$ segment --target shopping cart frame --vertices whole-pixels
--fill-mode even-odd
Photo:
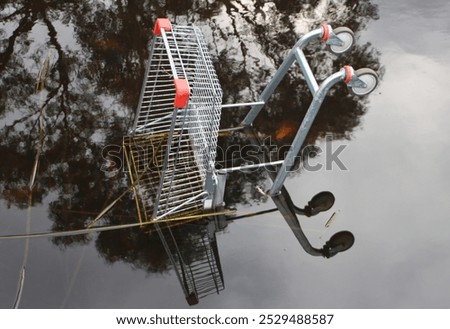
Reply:
[[[335,85],[340,82],[344,82],[355,95],[362,96],[367,95],[373,91],[378,84],[378,75],[373,70],[367,69],[361,69],[356,71],[350,66],[346,65],[339,71],[328,77],[319,85],[304,54],[303,49],[311,42],[319,39],[327,44],[332,52],[339,55],[349,50],[354,42],[354,34],[350,29],[343,27],[338,28],[334,30],[329,24],[322,24],[320,28],[313,30],[301,37],[286,57],[277,71],[262,92],[257,102],[252,105],[250,110],[240,125],[244,127],[252,126],[254,121],[276,89],[279,84],[294,63],[297,63],[312,95],[313,99],[307,111],[295,136],[290,149],[283,161],[279,161],[274,165],[281,165],[277,175],[274,179],[270,192],[272,196],[279,194],[282,186],[293,166],[295,158],[298,154],[305,140],[319,110],[329,90]]]
[[[345,27],[333,28],[327,24],[323,24],[318,28],[302,36],[287,55],[282,63],[259,97],[255,102],[228,104],[219,104],[220,111],[218,109],[218,99],[222,97],[222,92],[210,58],[205,51],[205,42],[201,40],[199,29],[195,30],[200,55],[189,52],[183,55],[183,49],[190,46],[192,41],[179,47],[176,42],[184,43],[184,39],[179,39],[172,30],[172,24],[166,19],[158,19],[153,30],[154,39],[135,121],[128,138],[134,138],[142,133],[144,137],[153,136],[152,125],[159,125],[163,120],[171,119],[170,127],[162,132],[164,136],[159,143],[167,145],[166,149],[162,149],[160,154],[154,155],[151,161],[158,156],[163,159],[158,175],[159,185],[153,183],[147,187],[147,191],[152,187],[157,189],[155,201],[157,205],[161,198],[170,199],[171,195],[162,190],[167,184],[172,190],[174,181],[171,177],[168,184],[166,177],[177,171],[176,167],[169,170],[169,163],[177,163],[178,153],[173,156],[173,149],[179,150],[174,143],[175,138],[183,139],[186,145],[197,142],[192,138],[192,131],[184,126],[191,110],[211,106],[217,115],[224,108],[234,108],[251,107],[238,129],[251,130],[255,120],[293,64],[297,63],[313,98],[293,140],[291,147],[283,160],[257,163],[243,166],[219,169],[215,168],[214,159],[210,158],[202,162],[196,152],[197,145],[189,149],[182,149],[191,159],[200,169],[199,182],[195,189],[195,193],[190,193],[175,206],[162,213],[155,207],[151,213],[144,211],[145,216],[138,215],[141,221],[158,220],[186,213],[182,209],[195,203],[194,214],[222,206],[227,174],[233,171],[264,167],[268,169],[273,183],[269,193],[304,249],[312,255],[330,257],[341,251],[348,249],[354,242],[353,235],[341,232],[332,237],[327,248],[317,249],[312,247],[301,229],[289,196],[283,184],[294,165],[294,161],[302,146],[329,90],[339,82],[344,82],[354,95],[363,96],[370,94],[378,85],[378,74],[367,68],[355,70],[350,66],[346,65],[319,84],[315,78],[303,50],[311,41],[320,40],[328,46],[331,52],[339,55],[349,50],[355,42],[355,37],[352,31]],[[167,113],[150,122],[141,116],[145,93],[149,91],[148,75],[155,51],[155,41],[158,37],[163,50],[159,56],[167,56],[167,65],[164,70],[171,71],[170,78],[174,80],[172,86],[167,90],[173,99],[173,106],[169,106]],[[210,79],[213,92],[214,101],[203,106],[203,98],[195,99],[196,88],[192,81],[196,79],[195,72],[189,75],[183,65],[184,56],[189,60],[197,55],[192,71],[206,67],[205,74],[202,79]],[[216,128],[212,129],[202,122],[196,127],[200,134],[215,134],[212,138],[212,142],[204,146],[209,150],[217,145],[218,123],[211,119]],[[135,200],[146,198],[134,185]],[[140,181],[137,173],[129,175],[133,185]],[[135,163],[127,157],[127,161],[130,171]],[[261,146],[260,141],[255,137],[251,143]],[[183,33],[188,33],[192,27],[186,28]],[[136,201],[139,213],[139,202]],[[153,81],[155,87],[158,81]],[[183,119],[179,122],[180,114]]]

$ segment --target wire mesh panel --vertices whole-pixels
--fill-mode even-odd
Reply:
[[[155,26],[151,49],[134,125],[124,144],[129,162],[131,180],[135,181],[135,192],[140,201],[145,220],[158,219],[196,209],[200,210],[203,206],[202,202],[206,195],[205,188],[206,177],[213,173],[221,111],[222,91],[202,34],[199,28],[192,26],[173,26],[165,19],[158,19]]]
[[[201,59],[189,64],[194,68],[195,73],[192,78],[188,76],[188,80],[193,79],[191,97],[189,101],[187,116],[187,126],[189,131],[189,135],[192,141],[194,152],[197,158],[201,174],[205,176],[208,170],[213,169],[216,152],[218,133],[220,120],[222,97],[222,91],[205,43],[199,29],[195,28],[193,31],[198,42]]]
[[[161,172],[167,148],[167,134],[147,134],[124,139],[124,148],[127,161],[129,165],[129,175],[134,186],[139,218],[141,222],[157,219],[176,217],[182,215],[192,215],[202,212],[203,202],[201,197],[205,194],[203,180],[199,173],[190,144],[189,135],[174,136],[179,142],[178,159],[170,156],[165,177]],[[163,179],[163,185],[159,185],[162,177],[171,179]],[[155,206],[159,194],[159,207]]]

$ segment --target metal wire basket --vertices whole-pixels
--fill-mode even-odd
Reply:
[[[149,58],[134,125],[124,143],[126,157],[136,197],[140,221],[146,221],[178,216],[181,214],[201,212],[208,193],[205,192],[206,181],[214,175],[214,165],[221,111],[222,91],[200,28],[193,26],[172,26],[167,19],[158,19],[155,25]]]

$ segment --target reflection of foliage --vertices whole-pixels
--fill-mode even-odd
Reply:
[[[124,231],[116,231],[104,232],[100,234],[96,241],[96,246],[101,255],[110,263],[121,261],[131,264],[134,268],[143,269],[149,273],[166,272],[169,268],[169,261],[162,244],[156,232],[152,234],[143,234],[142,230],[140,228]]]
[[[150,230],[143,230],[139,228],[127,230],[125,233],[122,231],[116,231],[102,232],[98,237],[96,241],[96,246],[98,250],[109,263],[113,263],[120,260],[130,264],[135,268],[142,269],[150,273],[166,272],[170,267],[170,261],[161,240],[154,227],[150,227]],[[196,260],[198,256],[204,252],[198,248],[199,230],[207,223],[204,221],[197,221],[181,225],[176,225],[159,224],[161,233],[169,241],[172,237],[176,237],[177,245],[176,247],[180,252],[184,262],[188,264]]]
[[[194,23],[202,27],[211,46],[217,72],[223,88],[225,103],[254,100],[301,33],[316,27],[325,19],[335,26],[346,25],[359,34],[371,19],[377,19],[377,8],[369,1],[273,1],[188,1],[182,0],[148,1],[129,0],[112,2],[108,5],[101,1],[16,0],[0,2],[0,127],[0,149],[3,159],[0,163],[0,195],[10,205],[25,207],[28,195],[26,191],[37,147],[42,149],[33,197],[35,205],[50,196],[49,211],[54,231],[82,228],[112,200],[129,186],[124,174],[106,175],[100,171],[105,161],[102,157],[103,145],[116,144],[125,133],[137,101],[144,71],[149,35],[155,18],[165,16],[178,23]],[[254,124],[262,138],[271,136],[278,145],[290,142],[311,97],[297,70],[293,69],[283,81],[273,98]],[[123,260],[151,272],[167,269],[167,259],[153,259],[155,253],[161,254],[155,234],[151,236],[139,229],[99,234],[96,242],[101,254],[110,261]],[[337,138],[350,138],[366,110],[366,101],[349,96],[344,85],[340,85],[327,98],[308,139],[310,145],[329,132]],[[356,68],[367,66],[382,72],[377,53],[369,44],[359,45],[348,55],[337,59],[317,43],[312,45],[307,55],[318,77],[323,78],[346,63],[352,63]],[[265,177],[260,170],[248,174],[238,173],[228,176],[227,196],[229,205],[260,198],[254,186],[264,187]],[[104,224],[118,224],[134,221],[133,199],[125,198],[104,220]],[[35,93],[36,78],[41,62],[50,55],[50,67],[43,92]],[[242,118],[242,112],[227,111],[223,114],[222,127],[236,126]],[[220,140],[223,148],[236,144],[246,145],[245,136],[237,134]],[[88,242],[88,236],[54,239],[59,246]],[[42,146],[38,144],[40,109],[44,109],[44,136]]]

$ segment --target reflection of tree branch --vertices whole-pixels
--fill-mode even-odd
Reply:
[[[16,125],[24,122],[31,118],[33,116],[37,114],[38,113],[31,113],[19,119],[16,119],[11,125],[5,126],[5,139],[8,139],[10,133]]]
[[[50,42],[55,48],[58,54],[58,59],[56,63],[56,66],[58,70],[59,74],[60,81],[63,88],[62,95],[61,93],[62,101],[64,98],[64,94],[68,92],[68,86],[70,82],[66,63],[65,62],[65,55],[63,50],[57,38],[57,34],[56,30],[53,25],[45,15],[43,20],[47,27],[49,32]]]
[[[14,50],[15,43],[17,38],[23,33],[30,31],[34,25],[34,21],[29,19],[29,15],[27,15],[21,19],[19,25],[9,38],[8,41],[8,45],[3,53],[0,54],[0,71],[3,71],[6,67],[6,65],[10,58]]]
[[[225,4],[227,13],[229,16],[232,22],[231,24],[233,28],[236,37],[239,39],[240,43],[240,48],[243,55],[244,60],[244,64],[246,62],[246,58],[247,50],[244,43],[241,38],[236,25],[236,20],[233,14],[233,10],[234,8],[234,12],[239,12],[238,8],[235,6],[230,2],[226,1]]]
[[[230,1],[226,1],[226,2],[231,8],[235,9],[236,12],[241,13],[241,17],[251,26],[256,25],[257,23],[245,14],[251,13],[252,11],[244,4],[241,1],[235,0],[236,4],[237,3],[245,9],[245,11],[243,12],[236,6],[231,2]]]
[[[26,12],[27,7],[23,7],[17,10],[13,13],[4,17],[1,17],[2,20],[5,21],[9,20],[22,13],[22,12]]]

